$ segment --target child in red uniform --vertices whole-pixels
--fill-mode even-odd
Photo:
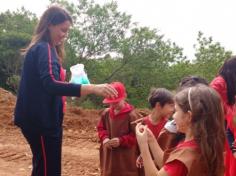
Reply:
[[[213,79],[213,80],[210,84],[210,86],[218,92],[221,98],[224,110],[225,119],[227,131],[227,137],[228,141],[226,143],[226,147],[225,166],[225,176],[235,176],[236,174],[236,149],[234,145],[234,140],[236,136],[236,131],[235,126],[236,128],[235,120],[232,120],[235,118],[236,110],[235,106],[236,86],[236,56],[226,60],[223,65],[220,69],[217,77]]]
[[[99,122],[97,127],[98,133],[99,138],[101,142],[100,151],[100,160],[101,176],[138,176],[138,169],[135,164],[136,159],[138,155],[137,145],[134,130],[134,126],[131,126],[131,122],[135,120],[138,116],[133,107],[125,101],[126,96],[126,92],[125,88],[123,84],[119,82],[114,82],[109,84],[118,91],[118,97],[114,98],[105,98],[102,102],[110,105],[110,107],[106,109],[102,112],[101,120]]]
[[[161,131],[166,123],[169,117],[173,114],[174,110],[174,103],[173,96],[171,92],[164,88],[159,88],[151,90],[151,91],[148,98],[148,101],[152,109],[152,110],[151,114],[150,114],[143,119],[142,123],[147,125],[147,127],[151,130],[158,142],[162,149],[164,150],[166,145],[165,144],[165,140],[158,140],[159,135]],[[137,167],[141,167],[142,165],[142,158],[139,156],[136,162]]]
[[[187,88],[177,93],[175,97],[175,112],[173,116],[178,131],[185,134],[185,139],[174,148],[163,152],[152,133],[148,128],[148,127],[139,123],[136,127],[136,136],[140,149],[146,175],[167,176],[222,176],[224,173],[224,168],[223,157],[225,137],[223,121],[224,122],[223,111],[220,98],[214,90],[203,85]],[[161,170],[157,169],[152,159],[149,149],[150,148],[156,162]]]
[[[167,122],[164,127],[160,133],[159,137],[159,141],[165,141],[165,146],[164,146],[161,148],[165,147],[165,149],[175,147],[180,141],[184,139],[184,134],[181,133],[177,131],[177,129],[174,120],[171,120]],[[181,80],[179,84],[179,89],[178,87],[177,91],[180,91],[186,88],[201,84],[206,85],[207,87],[208,83],[204,78],[197,76],[187,76],[182,79]]]

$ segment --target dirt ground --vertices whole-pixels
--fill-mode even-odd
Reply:
[[[96,176],[100,175],[99,169],[99,165],[98,150],[99,146],[98,141],[96,135],[96,124],[99,118],[98,114],[98,110],[86,110],[76,107],[68,107],[64,122],[63,152],[62,165],[62,176]],[[16,98],[9,92],[0,88],[0,176],[29,176],[31,172],[31,153],[29,147],[20,132],[18,128],[14,126],[12,120],[15,103]]]

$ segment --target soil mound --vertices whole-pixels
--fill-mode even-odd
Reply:
[[[13,125],[12,119],[14,111],[15,101],[16,103],[16,98],[12,93],[5,90],[1,88],[0,89],[0,126],[7,127],[8,127]]]

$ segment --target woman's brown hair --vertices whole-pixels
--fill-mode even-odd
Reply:
[[[43,14],[40,19],[37,26],[36,27],[31,41],[29,45],[24,49],[22,49],[22,54],[26,54],[27,51],[38,42],[40,41],[44,41],[49,43],[51,44],[52,43],[51,41],[50,34],[48,29],[49,25],[57,25],[62,23],[66,21],[69,21],[72,25],[72,19],[68,12],[59,6],[54,5],[50,7],[43,13]],[[64,57],[64,43],[60,43],[62,44],[56,46],[57,53],[59,57],[60,61],[62,61]]]
[[[192,128],[194,138],[198,144],[200,148],[201,154],[201,159],[205,166],[208,174],[212,176],[216,176],[223,175],[224,169],[224,158],[223,156],[225,139],[224,118],[223,111],[220,98],[216,92],[212,88],[203,85],[187,88],[181,91],[175,96],[175,101],[184,112],[192,111],[191,130]]]

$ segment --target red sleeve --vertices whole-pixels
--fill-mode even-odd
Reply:
[[[134,132],[130,133],[127,135],[122,136],[118,139],[120,139],[120,145],[124,147],[129,147],[129,148],[136,144],[136,138],[134,133],[132,133]]]
[[[227,102],[227,89],[226,84],[223,78],[219,76],[217,77],[210,83],[210,87],[217,91],[221,98],[224,103]]]
[[[103,124],[102,117],[101,119],[98,123],[97,128],[98,136],[101,142],[106,138],[108,138],[108,133]]]
[[[226,84],[223,78],[219,76],[217,77],[210,83],[210,87],[212,88],[216,91],[217,91],[220,96],[220,98],[221,98],[224,111],[224,114],[227,115],[227,108],[228,110],[227,105],[228,107],[227,102],[228,102],[227,95],[227,89]]]
[[[164,165],[164,169],[168,174],[168,176],[187,176],[188,172],[187,168],[182,162],[178,160],[173,160],[175,161],[172,161]]]

